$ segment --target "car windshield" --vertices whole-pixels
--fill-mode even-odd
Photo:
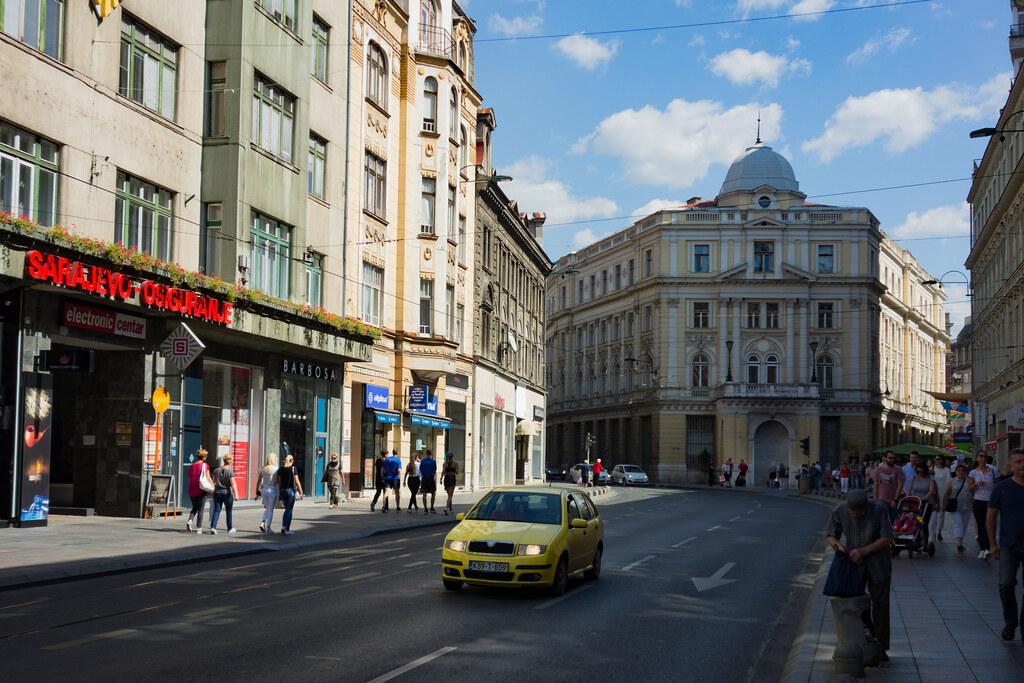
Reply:
[[[489,521],[508,521],[556,525],[561,524],[561,495],[552,494],[500,491],[487,494],[467,515],[466,519]]]
[[[630,465],[621,466],[625,472],[636,473],[641,473],[642,471],[638,466]]]

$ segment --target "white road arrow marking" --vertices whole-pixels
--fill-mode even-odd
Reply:
[[[698,592],[699,593],[726,585],[735,582],[735,579],[727,579],[723,578],[735,565],[734,561],[727,563],[710,577],[692,577],[692,580]]]

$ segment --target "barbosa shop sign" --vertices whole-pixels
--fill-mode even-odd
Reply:
[[[305,377],[330,381],[336,381],[337,377],[337,369],[332,366],[321,365],[292,359],[284,358],[282,371],[287,374],[297,375]]]

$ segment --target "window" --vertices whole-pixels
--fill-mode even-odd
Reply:
[[[437,109],[438,87],[436,79],[432,77],[426,77],[424,84],[424,108],[422,130],[428,132],[436,132],[437,128]]]
[[[595,298],[597,294],[596,279],[596,275],[589,275],[589,291],[591,299]]]
[[[628,264],[628,285],[632,286],[635,281],[635,264],[634,259],[629,259]]]
[[[207,63],[207,88],[206,97],[207,101],[206,114],[206,135],[212,137],[223,137],[227,135],[226,105],[227,88],[226,83],[226,63],[222,61]]]
[[[223,205],[219,202],[204,203],[201,227],[202,233],[200,244],[200,271],[210,275],[218,275],[220,260],[220,244],[223,215]]]
[[[445,318],[447,326],[448,339],[454,339],[455,327],[455,286],[450,284],[446,286],[445,311]]]
[[[4,0],[0,5],[0,31],[56,59],[61,58],[61,42],[63,23],[63,0]]]
[[[766,327],[769,329],[780,329],[779,310],[779,303],[766,303]]]
[[[254,78],[254,91],[252,115],[252,140],[260,148],[288,162],[292,161],[292,150],[295,109],[295,99],[280,88],[257,73]]]
[[[760,328],[760,303],[747,303],[747,327],[751,329],[756,329]]]
[[[765,273],[774,272],[774,242],[758,242],[754,242],[754,272],[763,272]]]
[[[460,128],[459,142],[460,148],[460,169],[465,170],[469,166],[468,161],[468,154],[469,152],[467,144],[467,134],[466,129],[464,126]]]
[[[817,325],[819,329],[834,329],[834,304],[830,302],[819,302],[817,305]]]
[[[699,354],[693,357],[691,383],[693,387],[709,387],[709,365],[707,356],[703,354]]]
[[[747,360],[747,383],[752,384],[758,384],[760,375],[760,358],[756,355],[750,355]]]
[[[651,277],[653,273],[653,249],[647,249],[644,254],[644,277]]]
[[[818,245],[817,250],[817,273],[834,273],[834,245]]]
[[[122,13],[122,22],[119,91],[120,95],[128,98],[172,121],[175,115],[176,70],[177,48],[169,43],[160,35],[134,22],[126,13]]]
[[[367,57],[367,97],[374,103],[383,109],[387,108],[389,84],[389,75],[386,57],[382,49],[378,44],[370,42]]]
[[[17,216],[26,216],[44,226],[53,226],[56,219],[59,151],[56,144],[0,120],[0,211]]]
[[[330,28],[317,16],[313,14],[312,25],[311,68],[311,74],[320,81],[326,84],[328,75],[327,60],[328,56],[329,34]]]
[[[165,261],[170,259],[171,246],[172,206],[173,194],[169,191],[119,171],[117,175],[117,186],[115,196],[115,241],[127,247],[150,255]]]
[[[362,269],[361,317],[364,322],[374,326],[381,327],[382,321],[384,270],[364,261]]]
[[[319,199],[325,199],[325,179],[326,153],[326,141],[311,133],[309,140],[308,167],[308,193]]]
[[[705,329],[710,327],[710,304],[707,302],[695,302],[693,305],[694,321],[693,326],[696,328],[701,328]]]
[[[296,25],[296,6],[297,0],[257,0],[258,4],[268,11],[278,21],[291,30],[295,31]]]
[[[616,291],[622,288],[622,268],[621,264],[617,264],[614,269],[614,286]]]
[[[448,186],[448,220],[446,228],[448,237],[452,238],[457,235],[456,228],[456,187]]]
[[[457,139],[458,129],[458,91],[454,86],[451,90],[449,118],[449,134],[451,139],[453,140]]]
[[[253,288],[280,299],[287,299],[289,295],[291,228],[284,224],[254,211],[252,215],[251,238],[251,258],[252,284]]]
[[[584,284],[581,279],[577,284],[577,304],[582,302],[584,297]]]
[[[434,284],[433,280],[420,278],[420,298],[419,333],[426,335],[432,334],[433,326],[433,306],[432,302],[433,298]]]
[[[464,311],[465,309],[464,304],[456,304],[456,310],[455,327],[456,325],[454,340],[457,345],[461,345],[463,337],[463,323],[465,315]]]
[[[424,177],[422,179],[421,202],[421,217],[420,234],[435,234],[436,181],[436,179]]]
[[[370,152],[366,152],[364,170],[364,210],[381,219],[385,219],[386,195],[386,162]]]
[[[653,307],[649,305],[644,307],[643,331],[648,332],[653,329]]]
[[[306,253],[305,263],[305,267],[307,278],[307,293],[306,300],[308,305],[314,307],[321,307],[323,303],[322,295],[323,291],[324,255],[311,251]]]
[[[710,245],[695,245],[694,250],[694,273],[708,273],[710,268]]]
[[[608,294],[608,271],[603,269],[602,274],[602,295]]]
[[[612,337],[613,341],[617,341],[621,339],[621,318],[615,317],[613,321],[612,332]]]
[[[777,356],[773,355],[767,355],[765,362],[765,384],[777,384],[779,375],[779,361]]]
[[[626,331],[626,335],[628,338],[632,338],[634,334],[634,317],[633,313],[627,314]]]
[[[567,289],[565,285],[562,285],[560,289],[560,308],[564,310],[567,306]]]
[[[829,355],[825,354],[818,357],[816,361],[816,373],[819,386],[824,389],[832,389],[834,386],[834,359]]]
[[[466,263],[466,241],[467,237],[466,232],[466,226],[467,220],[465,216],[460,215],[458,221],[458,257],[459,263]]]

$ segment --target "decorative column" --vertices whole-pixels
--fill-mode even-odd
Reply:
[[[794,315],[794,300],[787,298],[785,313],[786,336],[785,347],[785,382],[788,384],[794,384],[794,371],[796,364],[796,359],[794,355],[794,332],[793,323],[795,322]]]
[[[741,331],[742,303],[744,299],[739,298],[731,300],[733,312],[733,336],[732,338],[734,343],[732,353],[733,375],[735,381],[739,377],[745,379],[745,375],[742,374],[742,368],[740,360],[742,354]]]
[[[797,301],[796,313],[799,323],[798,354],[798,372],[799,382],[805,384],[809,381],[808,327],[811,310],[810,301]]]
[[[856,298],[849,301],[851,314],[851,329],[848,335],[849,344],[844,346],[845,356],[848,372],[846,386],[851,389],[870,389],[870,378],[860,376],[860,350],[862,346],[861,332],[862,304],[861,300]]]
[[[718,308],[717,313],[719,326],[718,353],[718,362],[720,379],[720,383],[724,384],[726,380],[728,365],[726,342],[728,331],[728,316],[729,304],[727,299],[720,299],[717,303]]]
[[[678,386],[678,357],[679,351],[678,346],[680,329],[679,318],[679,299],[670,299],[668,302],[668,318],[667,327],[668,347],[667,370],[668,374],[667,383],[667,387],[674,387]]]

